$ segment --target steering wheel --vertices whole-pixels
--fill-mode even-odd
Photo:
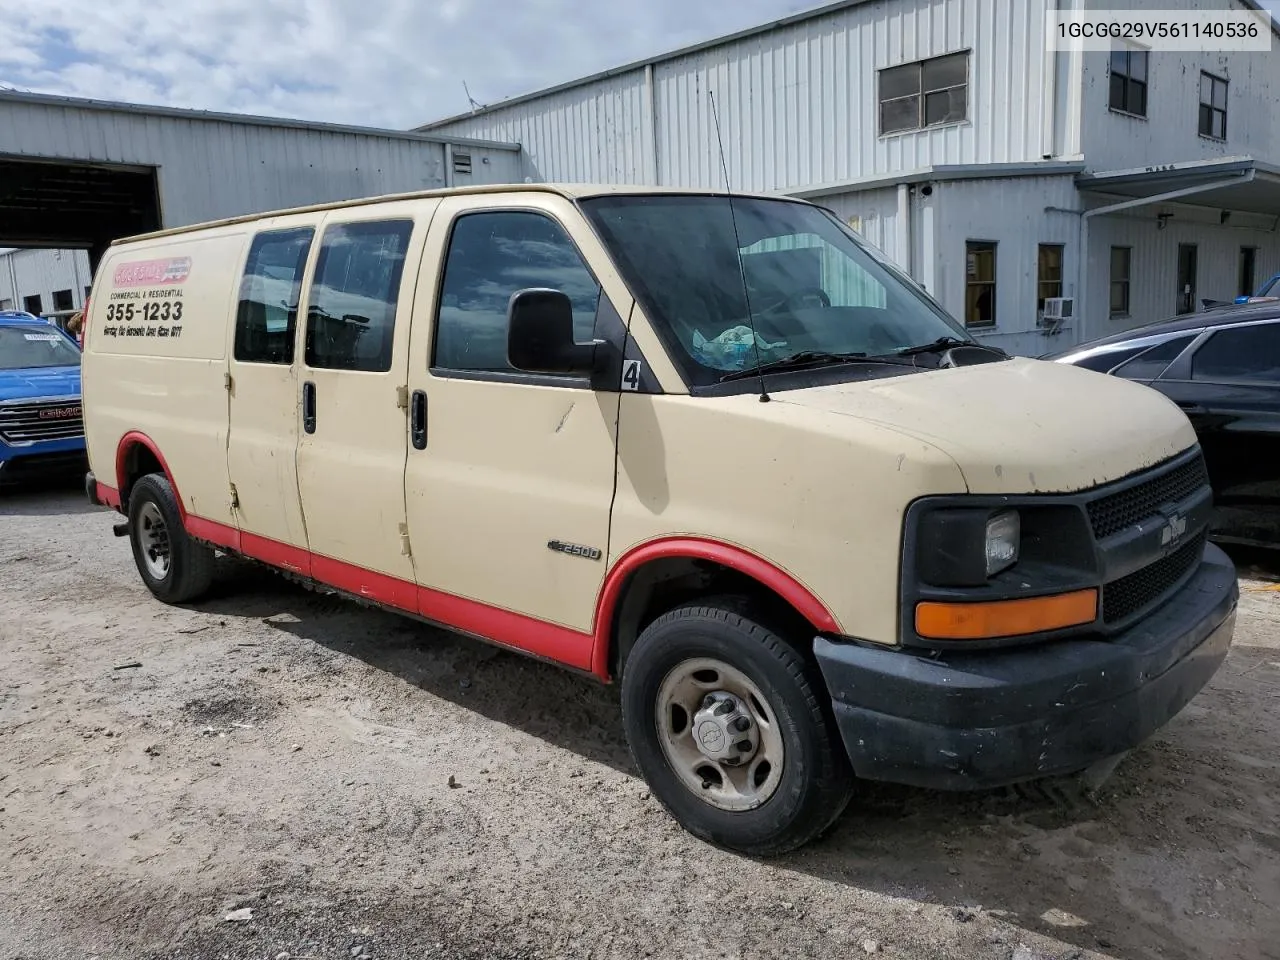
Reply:
[[[828,296],[824,290],[816,286],[802,288],[792,292],[776,303],[761,312],[767,315],[798,307],[814,305],[813,300],[818,305],[824,308],[829,308],[831,304]]]

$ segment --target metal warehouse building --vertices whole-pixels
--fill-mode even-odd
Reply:
[[[519,146],[429,133],[384,130],[69,99],[0,90],[0,247],[43,247],[85,251],[60,257],[25,253],[0,255],[0,307],[39,307],[31,313],[58,309],[70,292],[73,307],[81,307],[90,269],[110,240],[125,235],[288,206],[468,183],[504,182],[519,178]]]
[[[1134,46],[1107,53],[1046,52],[1046,26],[1052,8],[1200,9],[1197,0],[844,0],[787,19],[426,125],[418,132],[520,143],[520,178],[724,188],[711,107],[714,94],[725,148],[729,187],[808,197],[831,208],[909,271],[977,334],[1017,353],[1033,355],[1198,307],[1201,301],[1250,293],[1280,266],[1280,128],[1273,119],[1280,96],[1280,53],[1150,53]],[[1232,0],[1241,10],[1258,9],[1253,0]]]

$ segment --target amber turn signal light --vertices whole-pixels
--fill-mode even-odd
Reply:
[[[1070,593],[1025,599],[967,603],[921,602],[916,606],[915,625],[917,634],[924,639],[955,640],[997,639],[1044,632],[1092,622],[1097,617],[1098,589],[1088,589]]]

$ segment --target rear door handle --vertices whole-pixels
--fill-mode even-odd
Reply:
[[[420,450],[425,449],[427,445],[427,397],[424,391],[417,390],[412,393],[411,404],[411,441],[414,448]]]
[[[303,426],[306,433],[313,434],[316,429],[316,388],[314,382],[308,381],[303,384],[302,405]]]

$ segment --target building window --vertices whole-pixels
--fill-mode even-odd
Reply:
[[[522,289],[540,287],[557,289],[569,297],[572,305],[574,337],[579,344],[592,341],[601,289],[569,235],[559,223],[540,213],[525,211],[494,211],[460,215],[453,228],[442,281],[433,367],[458,371],[512,372],[507,353],[508,305],[513,294]]]
[[[1200,85],[1199,131],[1201,136],[1219,140],[1226,140],[1227,103],[1228,81],[1202,71]]]
[[[73,291],[69,289],[59,290],[53,292],[53,309],[56,311],[69,311],[74,309]]]
[[[84,287],[84,301],[86,304],[89,300],[92,288],[90,284]]]
[[[1059,244],[1042,244],[1039,246],[1038,265],[1037,311],[1043,312],[1046,298],[1060,298],[1063,294],[1063,266],[1064,246]]]
[[[43,304],[41,295],[37,295],[27,296],[23,298],[24,308],[26,312],[37,316],[43,313]]]
[[[305,363],[312,368],[385,373],[390,370],[398,301],[406,253],[413,227],[411,219],[349,223],[331,226],[325,230],[308,300]]]
[[[966,245],[966,301],[965,318],[966,326],[973,327],[995,326],[996,320],[996,242],[968,241]]]
[[[1240,251],[1240,260],[1238,284],[1238,296],[1252,296],[1256,288],[1256,265],[1257,247],[1242,247]]]
[[[1145,118],[1147,114],[1148,76],[1148,52],[1141,50],[1114,50],[1111,55],[1110,80],[1110,109]]]
[[[968,51],[881,70],[879,77],[880,133],[884,135],[904,132],[966,120],[967,116]]]
[[[1130,312],[1130,294],[1132,249],[1127,247],[1112,247],[1111,252],[1110,289],[1110,317],[1127,317]]]
[[[12,299],[4,298],[6,299],[0,299],[0,311],[9,311],[13,309],[13,303]]]

